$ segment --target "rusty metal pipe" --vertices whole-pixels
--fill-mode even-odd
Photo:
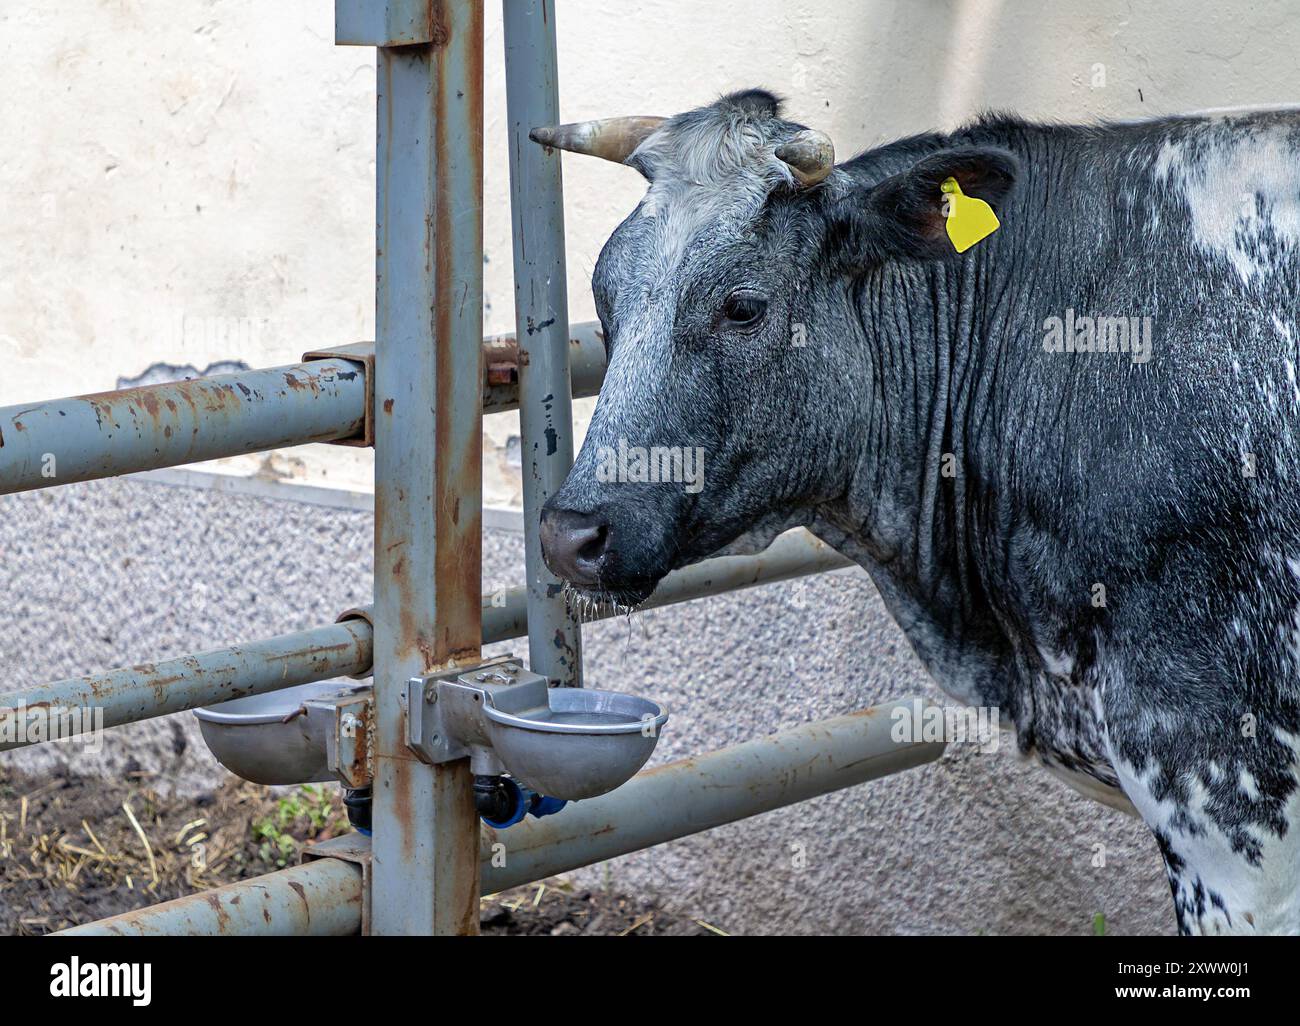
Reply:
[[[33,712],[46,715],[76,712],[76,717],[60,715],[60,724],[73,724],[81,731],[115,726],[342,675],[365,674],[372,661],[372,629],[365,620],[357,619],[158,663],[149,663],[0,693],[0,752],[32,745],[29,732],[20,728]]]
[[[799,528],[780,535],[768,548],[757,554],[715,557],[677,570],[665,577],[642,607],[654,608],[815,574],[854,567],[854,563],[806,530]],[[602,613],[591,619],[603,619],[612,614]]]
[[[359,437],[364,433],[366,384],[357,363],[340,358],[309,360],[299,364],[0,408],[0,495],[306,443]],[[514,334],[483,338],[483,413],[499,413],[519,409],[520,346]],[[605,372],[604,338],[598,322],[575,323],[569,333],[569,366],[574,397],[589,397],[598,394]]]
[[[339,859],[321,859],[249,880],[154,905],[59,932],[61,936],[335,936],[358,933],[362,916],[362,873],[359,866]]]
[[[0,495],[295,445],[346,438],[364,431],[367,385],[363,369],[345,359],[324,359],[280,367],[0,408]]]
[[[668,574],[639,609],[651,609],[771,583],[852,567],[853,562],[805,530],[796,529],[779,536],[767,549],[756,555],[721,556],[688,566]],[[483,643],[487,644],[523,636],[527,631],[527,613],[524,588],[516,587],[483,596]],[[583,622],[593,622],[617,615],[611,610],[601,609],[584,615]]]

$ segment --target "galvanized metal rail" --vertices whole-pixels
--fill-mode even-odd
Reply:
[[[18,729],[8,729],[7,719],[22,720],[30,710],[88,713],[73,720],[88,729],[104,729],[234,699],[342,676],[368,674],[372,663],[373,629],[365,619],[351,619],[324,627],[286,634],[261,641],[4,692],[0,692],[0,752],[20,748],[31,744]]]
[[[0,751],[27,743],[6,728],[29,710],[93,710],[104,728],[335,676],[374,676],[369,756],[348,764],[373,768],[373,845],[351,836],[320,846],[303,866],[68,931],[77,934],[220,933],[476,933],[480,890],[493,891],[751,816],[938,758],[942,744],[895,742],[890,736],[891,706],[828,720],[644,772],[615,792],[499,833],[478,829],[468,759],[429,766],[407,747],[403,701],[407,679],[478,662],[481,644],[528,635],[531,666],[560,685],[581,686],[580,626],[541,561],[537,511],[565,478],[574,453],[570,397],[595,394],[604,372],[604,341],[596,324],[568,326],[559,157],[525,141],[530,126],[559,119],[552,0],[504,0],[517,333],[482,338],[482,0],[336,0],[336,43],[377,47],[376,341],[309,354],[297,365],[0,409],[0,495],[321,440],[375,447],[375,604],[346,613],[339,623],[224,649],[0,693]],[[481,595],[481,415],[518,407],[525,457],[526,584],[501,594]],[[668,575],[645,605],[654,607],[850,565],[807,533],[795,531],[758,556],[713,559]],[[503,845],[510,855],[503,869],[490,857]]]
[[[364,371],[346,360],[326,359],[265,370],[250,371],[0,409],[0,494],[80,482],[298,444],[347,438],[365,430],[366,386]]]
[[[480,2],[429,2],[411,30],[404,21],[399,43],[392,37],[393,19],[346,42],[377,46],[377,140],[374,623],[374,868],[372,876],[373,931],[378,934],[472,934],[478,931],[478,865],[474,843],[477,821],[468,759],[433,766],[420,761],[406,745],[403,699],[407,679],[434,669],[478,662],[481,639],[481,447],[483,10]]]
[[[113,917],[59,932],[64,936],[343,936],[357,933],[362,919],[362,872],[353,864],[336,858],[309,862],[247,881],[152,905],[129,914]]]
[[[52,487],[313,442],[364,440],[373,426],[373,382],[366,377],[374,344],[359,343],[346,347],[356,358],[338,355],[271,369],[246,371],[0,408],[0,495]],[[520,407],[521,367],[529,364],[533,351],[521,347],[513,334],[486,337],[482,341],[482,413],[510,412]],[[587,398],[598,393],[606,367],[603,339],[598,322],[580,322],[569,333],[565,367],[572,370],[572,395]]]

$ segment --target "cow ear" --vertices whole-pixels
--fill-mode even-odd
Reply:
[[[964,147],[944,150],[925,157],[910,168],[873,185],[838,199],[832,217],[834,243],[850,266],[864,268],[897,258],[928,260],[951,256],[956,252],[945,230],[944,195],[940,185],[949,178],[955,179],[964,194],[986,201],[996,212],[1014,186],[1020,165],[1013,153],[997,147]]]

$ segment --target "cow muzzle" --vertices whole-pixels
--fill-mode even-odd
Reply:
[[[594,591],[602,587],[602,574],[610,548],[611,529],[609,524],[600,514],[585,514],[570,510],[545,508],[541,514],[539,534],[544,562],[553,573],[577,587]]]

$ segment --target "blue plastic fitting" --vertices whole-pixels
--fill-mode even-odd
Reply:
[[[500,820],[489,819],[485,816],[481,817],[485,824],[495,829],[504,829],[514,825],[523,820],[530,813],[536,818],[541,818],[558,812],[567,805],[567,801],[539,794],[531,789],[509,777],[502,777],[503,784],[512,792],[514,799],[510,815]]]

